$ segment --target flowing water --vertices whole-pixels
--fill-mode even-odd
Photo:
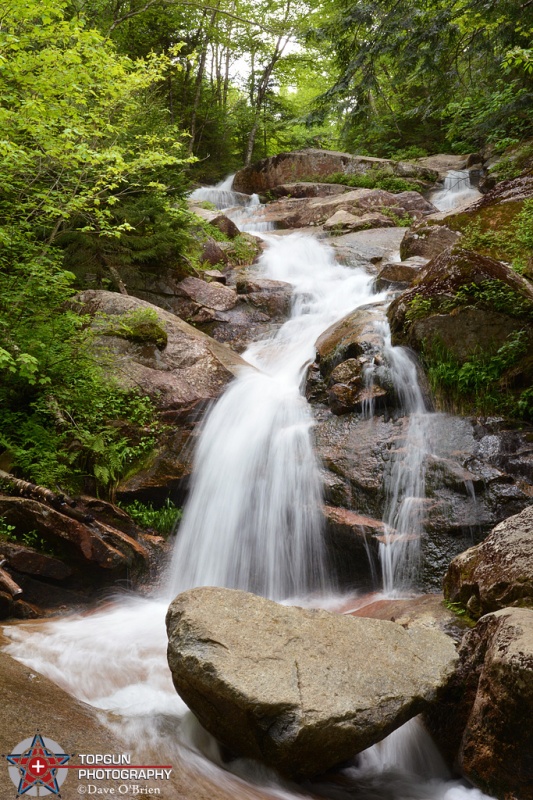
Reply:
[[[481,193],[472,185],[470,173],[468,170],[450,170],[445,176],[443,188],[431,194],[429,199],[439,211],[447,211],[472,202],[481,197]]]
[[[286,237],[267,237],[268,247],[258,266],[262,276],[291,283],[294,293],[292,315],[273,338],[252,344],[243,355],[248,364],[205,418],[196,454],[194,480],[177,539],[172,563],[165,585],[150,599],[132,598],[120,600],[91,614],[37,625],[18,625],[4,630],[11,641],[7,651],[85,702],[118,716],[117,731],[130,745],[141,739],[164,759],[186,761],[238,797],[248,797],[246,785],[223,769],[215,741],[198,726],[173,688],[166,663],[166,637],[164,619],[169,599],[186,588],[209,584],[247,589],[278,600],[323,604],[335,589],[324,565],[319,467],[312,446],[312,415],[300,391],[307,366],[315,357],[314,341],[331,324],[359,306],[384,300],[371,292],[372,278],[362,270],[339,266],[329,248],[312,237],[296,234]],[[481,800],[481,793],[449,781],[432,743],[415,720],[372,748],[332,779],[299,787],[283,784],[271,771],[243,759],[230,765],[235,774],[263,787],[257,795],[289,799],[310,794],[333,798],[364,798],[368,800]],[[402,444],[392,456],[384,518],[389,539],[382,546],[384,589],[393,593],[408,586],[416,566],[421,522],[419,508],[424,495],[424,458],[430,444],[430,420],[418,384],[415,365],[405,350],[391,347],[387,329],[385,352],[402,408],[410,417]],[[227,193],[219,200],[235,206],[234,194],[227,182],[210,191]]]

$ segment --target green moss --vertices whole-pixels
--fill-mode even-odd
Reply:
[[[501,414],[529,421],[533,421],[533,391],[531,387],[525,389],[513,386],[513,371],[517,368],[522,372],[529,372],[522,360],[528,351],[528,334],[526,330],[519,330],[510,334],[494,355],[478,352],[462,363],[438,341],[424,347],[422,357],[427,373],[430,386],[439,406],[465,414]]]
[[[103,335],[111,335],[120,337],[135,343],[146,343],[155,344],[160,350],[165,348],[169,339],[155,310],[147,308],[138,308],[119,317],[107,317],[102,331]]]
[[[319,182],[339,184],[356,188],[377,189],[381,189],[393,193],[400,193],[406,191],[419,191],[423,186],[423,182],[413,179],[408,179],[395,176],[391,170],[371,168],[364,174],[355,174],[334,173],[325,177],[311,178],[308,180]]]
[[[470,616],[468,610],[459,602],[455,602],[443,600],[445,607],[455,615],[461,619],[461,622],[469,627],[475,627],[478,621]]]
[[[463,233],[462,246],[498,260],[511,263],[518,272],[526,272],[533,259],[533,199],[500,203],[480,209],[473,213],[465,213],[447,217],[446,224],[449,228]]]

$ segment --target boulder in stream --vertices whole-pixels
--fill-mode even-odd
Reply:
[[[440,703],[431,708],[426,720],[430,730],[448,760],[475,785],[499,800],[533,800],[533,727],[531,723],[533,716],[533,610],[522,608],[506,608],[484,616],[473,629],[465,634],[459,653],[459,660],[456,672],[442,696]]]
[[[445,597],[452,602],[459,603],[466,608],[472,617],[477,618],[484,614],[509,606],[533,606],[533,506],[529,506],[520,513],[505,520],[495,527],[489,536],[482,542],[457,556],[451,563],[444,580]]]
[[[285,606],[242,591],[204,587],[184,592],[172,602],[167,615],[169,665],[177,691],[205,727],[236,756],[247,756],[264,762],[285,774],[297,778],[319,774],[385,737],[432,702],[452,673],[457,655],[451,639],[439,631],[419,627],[407,630],[393,622],[349,617],[324,611]]]
[[[396,176],[418,180],[429,185],[439,177],[437,172],[423,165],[406,162],[398,162],[386,159],[376,158],[314,148],[282,153],[270,158],[266,158],[238,171],[233,179],[233,190],[250,194],[265,192],[287,182],[304,181],[317,181],[339,172],[348,175],[363,175],[372,170],[378,170]]]

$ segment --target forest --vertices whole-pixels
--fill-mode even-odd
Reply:
[[[113,387],[91,355],[91,329],[69,301],[79,287],[80,269],[99,276],[100,287],[120,290],[120,269],[171,264],[185,276],[198,265],[197,228],[184,199],[194,185],[216,182],[241,166],[280,152],[312,146],[404,160],[440,152],[504,154],[509,148],[520,146],[532,135],[533,50],[533,3],[529,0],[357,0],[215,0],[210,4],[188,0],[73,0],[7,0],[0,5],[0,451],[0,466],[43,485],[75,488],[84,475],[106,488],[152,445],[158,421],[148,398]]]
[[[120,794],[203,800],[533,800],[533,0],[0,0],[0,621],[0,750],[0,796]]]

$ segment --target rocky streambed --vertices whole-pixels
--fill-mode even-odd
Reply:
[[[419,354],[431,374],[431,347],[451,352],[456,369],[473,364],[481,351],[496,360],[515,347],[497,377],[502,395],[525,409],[531,382],[529,357],[533,295],[529,282],[492,255],[462,248],[468,219],[496,217],[512,205],[516,214],[533,191],[527,180],[506,183],[464,210],[441,213],[420,192],[353,189],[315,180],[339,168],[353,174],[377,168],[410,178],[423,192],[439,174],[428,165],[402,165],[311,153],[256,166],[261,183],[244,189],[272,193],[273,202],[259,208],[259,225],[280,225],[280,236],[302,229],[332,246],[342,265],[361,272],[380,294],[337,318],[311,341],[304,390],[314,412],[314,438],[324,495],[324,569],[334,593],[347,593],[335,608],[354,611],[358,619],[325,612],[288,608],[240,591],[198,588],[175,599],[169,614],[170,661],[175,687],[223,748],[214,748],[195,732],[193,750],[216,752],[219,763],[234,767],[242,757],[259,759],[284,774],[291,791],[338,797],[336,786],[351,784],[340,765],[422,711],[451,768],[496,798],[527,800],[532,797],[531,742],[523,733],[533,710],[531,620],[533,563],[529,545],[533,488],[532,428],[511,414],[456,414],[459,404],[448,391],[432,392],[424,370],[407,356],[405,377],[395,377],[391,353],[396,344],[407,345]],[[159,286],[135,285],[128,296],[90,289],[79,295],[99,334],[96,353],[105,351],[108,366],[127,387],[138,386],[155,401],[164,424],[151,460],[119,485],[118,497],[181,501],[189,492],[193,467],[192,455],[205,411],[247,365],[242,355],[250,341],[279,330],[291,308],[293,285],[275,268],[267,275],[250,265],[231,266],[212,242],[213,269],[190,278],[166,276]],[[63,545],[62,557],[48,559],[31,547],[0,543],[7,583],[0,584],[0,613],[25,617],[82,603],[112,580],[142,581],[148,565],[158,562],[165,543],[136,528],[111,504],[32,496],[32,487],[0,496],[0,514]],[[143,719],[157,750],[169,736],[144,663],[157,654],[157,686],[164,686],[167,707],[178,717],[165,664],[162,614],[172,596],[166,595],[139,607],[98,613],[89,640],[96,672],[105,676],[110,662],[116,664],[114,690],[131,686],[118,645],[144,637],[148,647],[133,669],[148,686]],[[82,618],[69,629],[52,627],[37,640],[21,626],[10,649],[18,658],[34,648],[34,669],[61,673],[64,686],[75,694],[80,680],[76,642],[88,624]],[[444,574],[448,611],[435,599],[411,601],[353,594],[380,591],[383,552],[405,552],[416,569],[416,591],[439,591]],[[154,311],[166,340],[133,341],[98,328],[98,311],[117,318],[139,308]],[[205,219],[235,236],[229,217],[195,206]],[[106,686],[93,686],[82,698],[106,709]],[[411,474],[408,525],[403,521],[401,495]],[[257,797],[264,792],[237,783],[228,792]],[[304,282],[297,304],[309,302],[310,289]],[[412,408],[421,423],[415,430],[405,413]],[[409,793],[377,796],[419,797],[420,786]],[[89,565],[96,591],[86,591]],[[316,775],[333,768],[332,783]],[[255,181],[252,169],[236,181]],[[482,618],[463,638],[464,619],[471,625]],[[194,788],[179,787],[184,796],[196,796]],[[242,202],[233,219],[244,219]],[[268,568],[257,561],[255,573]]]

